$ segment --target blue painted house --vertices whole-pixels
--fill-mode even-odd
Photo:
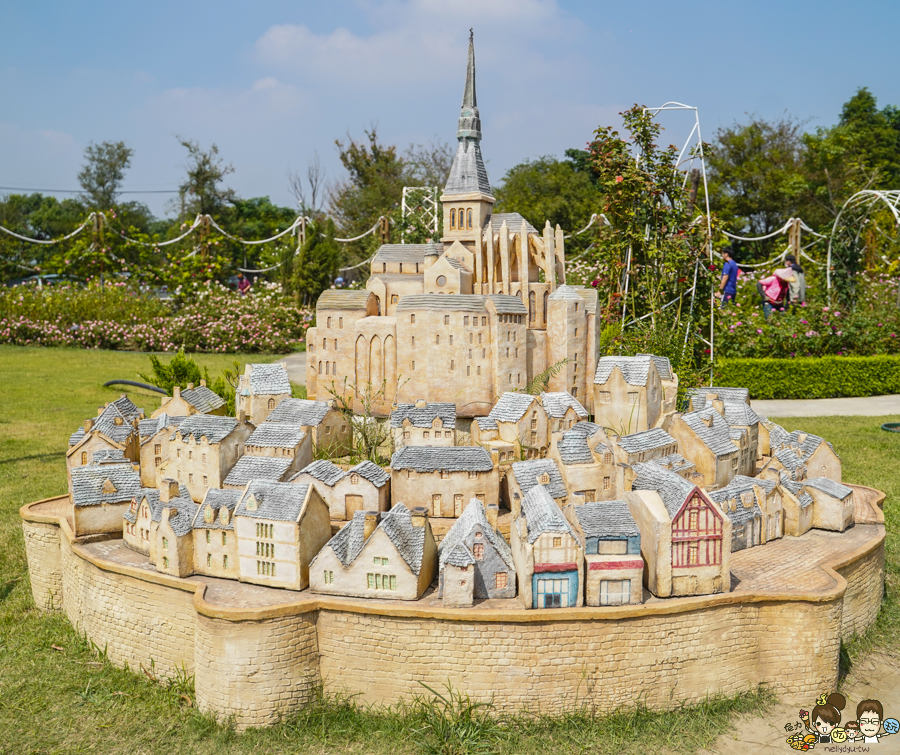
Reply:
[[[625,500],[586,503],[574,509],[585,540],[585,604],[592,606],[609,606],[641,603],[643,596],[643,581],[644,563],[641,553],[641,540],[640,531]]]

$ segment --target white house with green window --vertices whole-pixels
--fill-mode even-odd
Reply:
[[[428,518],[427,510],[423,508],[408,509],[404,504],[398,502],[389,512],[360,511],[332,538],[310,564],[310,590],[317,593],[378,599],[415,600],[422,596],[435,577],[437,569],[437,548]]]

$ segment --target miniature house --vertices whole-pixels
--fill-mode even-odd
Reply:
[[[172,390],[173,395],[162,399],[161,406],[151,414],[151,418],[156,418],[163,414],[171,416],[189,416],[197,413],[225,415],[227,410],[226,403],[223,398],[208,388],[205,380],[201,380],[199,386],[195,388],[193,383],[189,383],[186,389],[182,390],[180,386],[174,386]]]
[[[796,453],[795,449],[788,446],[785,446],[773,451],[773,456],[767,460],[757,476],[767,479],[776,480],[780,479],[781,473],[787,474],[790,479],[797,482],[807,479],[807,466],[804,460]]]
[[[585,606],[609,606],[641,603],[643,599],[643,576],[644,564],[641,554],[641,538],[639,529],[625,501],[617,500],[587,503],[574,509],[578,523],[584,537],[585,569]]]
[[[499,503],[499,484],[498,471],[487,451],[483,448],[470,446],[448,448],[428,446],[407,446],[394,453],[391,463],[391,499],[394,504],[403,500],[419,502],[426,505],[432,517],[458,517],[462,515],[465,501],[476,498],[486,506]]]
[[[600,426],[589,422],[580,422],[562,434],[554,433],[547,459],[556,463],[563,479],[565,489],[571,492],[573,503],[615,499],[618,492],[622,490],[623,480],[622,470],[617,466],[608,438]],[[560,503],[565,499],[559,498]]]
[[[226,478],[242,454],[245,443],[253,431],[253,426],[230,417],[202,414],[195,414],[186,418],[170,437],[169,456],[158,468],[158,479],[166,477],[178,480],[186,485],[194,502],[202,501],[207,489],[211,487],[221,488]]]
[[[841,532],[854,524],[854,501],[852,488],[826,477],[807,478],[801,485],[801,489],[813,498],[813,509],[812,528]]]
[[[141,491],[140,476],[130,461],[124,458],[121,451],[114,452],[103,450],[94,452],[91,463],[74,468],[71,473],[74,534],[79,536],[122,532],[124,515],[135,497],[139,496]]]
[[[800,484],[791,479],[784,470],[776,473],[778,477],[778,486],[782,492],[782,502],[784,514],[784,536],[798,537],[809,531],[813,526],[814,504],[812,496],[801,488]]]
[[[244,373],[240,378],[236,391],[236,412],[243,411],[251,423],[258,426],[263,423],[280,402],[291,397],[292,392],[286,368],[281,362],[271,364],[247,364]]]
[[[533,459],[514,463],[504,480],[505,484],[504,498],[511,511],[514,518],[518,517],[521,511],[521,502],[532,489],[537,486],[543,486],[559,507],[563,506],[568,500],[569,493],[559,467],[553,459]],[[590,499],[589,491],[585,491],[583,499]]]
[[[317,555],[310,566],[310,590],[316,593],[372,598],[403,600],[415,600],[421,597],[434,579],[437,567],[437,549],[426,511],[422,506],[409,510],[403,503],[398,503],[388,512],[356,511],[351,521],[338,532]]]
[[[268,417],[266,422],[293,425],[310,435],[313,447],[338,456],[351,451],[352,429],[346,417],[329,402],[289,398],[282,400]]]
[[[151,487],[156,486],[158,477],[157,469],[169,455],[169,442],[174,430],[178,428],[186,416],[170,416],[163,412],[151,418],[140,420],[138,425],[140,445],[140,470],[142,486]]]
[[[516,595],[516,573],[511,551],[508,544],[496,530],[497,507],[492,507],[489,515],[480,501],[472,499],[441,542],[439,553],[439,596],[444,599],[444,605],[462,606],[471,605],[474,599],[510,598]]]
[[[642,555],[646,564],[645,584],[656,597],[711,594],[730,591],[731,522],[721,509],[698,487],[653,462],[635,465],[636,476],[633,486],[634,492],[625,494],[628,505],[641,534]]]
[[[66,463],[70,497],[72,493],[72,473],[75,468],[89,464],[94,452],[106,450],[121,451],[125,458],[135,463],[140,463],[140,451],[138,423],[143,417],[143,411],[139,409],[123,394],[121,398],[102,407],[98,407],[98,413],[95,419],[87,419],[83,424],[69,439],[69,447],[66,453]]]
[[[661,428],[654,428],[649,430],[622,436],[610,436],[610,445],[616,462],[631,465],[642,462],[663,458],[678,453],[678,443],[671,435]]]
[[[593,381],[594,422],[621,436],[648,430],[662,425],[668,415],[665,390],[659,371],[657,359],[649,355],[627,357],[609,356],[600,358]]]
[[[571,394],[565,391],[541,392],[540,397],[541,403],[548,418],[550,432],[560,432],[572,429],[575,424],[588,419],[588,412],[580,402]]]
[[[243,491],[210,488],[198,509],[193,522],[193,533],[194,573],[220,578],[239,580],[239,565],[237,547],[237,539],[234,532],[234,513]]]
[[[709,496],[726,514],[732,522],[732,552],[756,545],[760,545],[783,536],[784,532],[784,516],[781,487],[773,480],[737,475],[728,485],[718,490],[709,492]]]
[[[839,456],[835,453],[832,444],[813,434],[800,431],[792,431],[785,442],[785,446],[791,448],[804,463],[807,469],[806,474],[811,477],[825,477],[840,484],[842,478],[841,461]]]
[[[280,423],[264,422],[252,432],[244,445],[244,454],[228,474],[223,483],[223,488],[240,489],[252,480],[266,480],[274,482],[286,481],[312,461],[312,445],[309,435],[297,426]]]
[[[390,475],[382,468],[370,461],[364,460],[347,471],[327,460],[317,460],[307,466],[290,479],[290,483],[315,485],[316,489],[328,506],[332,520],[352,520],[357,511],[387,511],[390,506]]]
[[[584,553],[580,539],[544,486],[538,484],[526,494],[521,505],[521,513],[514,521],[511,528],[511,548],[519,582],[519,593],[526,608],[565,608],[583,605]]]
[[[390,419],[394,450],[411,445],[456,446],[456,406],[452,403],[428,403],[421,399],[414,404],[400,404],[391,412]]]
[[[185,485],[179,485],[174,492],[167,484],[159,488],[142,488],[138,495],[134,497],[123,515],[123,540],[126,546],[149,557],[152,550],[155,554],[156,540],[156,534],[161,517],[161,497],[166,497],[166,502],[171,497],[189,498],[189,494]]]
[[[165,495],[160,495],[160,519],[156,533],[155,563],[157,571],[179,577],[190,576],[194,571],[194,539],[192,527],[199,508],[190,498],[182,498],[172,494],[179,492],[176,480],[162,480],[162,489],[169,492],[168,500],[164,500]]]
[[[526,393],[508,392],[502,395],[486,417],[479,417],[473,420],[471,427],[472,444],[481,446],[491,451],[497,451],[499,462],[510,462],[527,458],[537,458],[546,454],[550,438],[550,422],[540,398]]]
[[[246,487],[234,512],[234,528],[237,539],[240,581],[268,586],[299,590],[306,588],[309,583],[309,564],[331,537],[330,519],[327,506],[313,486],[272,482],[252,481]]]
[[[741,449],[732,440],[731,429],[723,416],[711,406],[700,411],[674,416],[668,427],[668,433],[677,440],[680,452],[687,458],[693,461],[698,472],[703,475],[706,489],[714,489],[726,486],[739,470],[741,458]]]

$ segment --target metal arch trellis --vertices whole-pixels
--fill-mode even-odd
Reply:
[[[440,206],[439,201],[439,189],[435,186],[404,186],[402,191],[401,216],[405,222],[408,218],[413,222],[418,221],[424,227],[431,231],[433,237],[437,235],[439,228]],[[401,232],[401,243],[406,243],[406,231]]]

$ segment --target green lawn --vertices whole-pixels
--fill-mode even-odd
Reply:
[[[770,699],[764,694],[719,700],[662,715],[639,709],[599,718],[575,708],[565,717],[480,722],[477,710],[472,718],[462,705],[446,716],[424,688],[424,704],[361,711],[346,700],[327,699],[276,726],[239,735],[190,708],[182,694],[190,695],[190,684],[172,684],[167,688],[135,673],[113,667],[60,616],[47,616],[33,608],[17,509],[25,503],[65,492],[64,454],[69,434],[101,404],[117,397],[121,391],[101,388],[104,381],[116,378],[134,379],[149,366],[146,354],[0,347],[0,672],[0,753],[253,753],[454,753],[477,752],[524,753],[637,753],[670,749],[686,753],[710,745],[727,727],[732,713],[763,710]],[[897,530],[900,484],[891,471],[900,451],[900,436],[878,430],[881,423],[895,418],[819,418],[783,421],[786,429],[803,428],[832,440],[844,460],[845,480],[872,485],[888,492],[888,596],[876,627],[849,648],[851,658],[874,649],[896,649],[900,607],[895,595],[900,565]],[[236,359],[271,362],[276,357],[195,356],[213,375]],[[158,404],[159,396],[131,390],[130,397],[149,414]]]

